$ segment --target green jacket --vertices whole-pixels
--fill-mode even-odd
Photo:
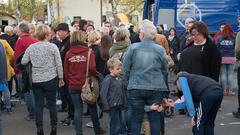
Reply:
[[[126,51],[128,47],[128,44],[124,41],[120,41],[115,43],[114,43],[112,47],[110,48],[109,53],[110,58],[111,57],[116,54],[121,53],[127,52]]]

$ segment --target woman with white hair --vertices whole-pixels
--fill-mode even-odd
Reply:
[[[0,39],[6,40],[10,45],[12,48],[13,50],[14,48],[14,46],[17,40],[18,40],[18,36],[14,33],[14,28],[11,26],[6,26],[4,29],[4,34],[0,35]]]
[[[165,52],[162,47],[155,43],[154,39],[157,32],[156,28],[150,20],[144,20],[141,25],[140,39],[143,40],[139,43],[131,44],[128,49],[124,56],[123,64],[122,68],[125,78],[128,82],[127,91],[128,99],[130,106],[131,117],[130,120],[130,131],[132,135],[139,135],[141,128],[141,124],[143,120],[145,112],[144,111],[144,105],[151,105],[155,103],[160,103],[169,94],[164,77],[167,73],[167,60]],[[162,127],[160,129],[159,126],[164,122],[163,113],[156,111],[150,111],[148,114],[148,118],[150,123],[151,131],[151,135],[159,135]]]

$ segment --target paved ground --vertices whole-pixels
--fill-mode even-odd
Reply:
[[[34,121],[24,121],[24,117],[26,114],[26,108],[24,104],[20,104],[19,102],[15,102],[16,106],[13,109],[13,113],[9,114],[3,111],[1,116],[3,128],[3,135],[36,135],[36,129]],[[234,118],[232,117],[231,112],[236,109],[237,103],[237,96],[232,97],[224,97],[222,104],[222,111],[219,111],[217,117],[215,125],[215,135],[239,135],[240,129],[240,119]],[[170,118],[165,118],[166,128],[166,135],[191,135],[191,119],[184,115],[173,114],[175,115]],[[62,126],[60,123],[58,126],[58,135],[74,135],[74,126]],[[50,134],[50,126],[49,113],[47,109],[45,109],[44,114],[44,125],[45,135]],[[83,127],[84,135],[94,135],[93,129],[85,127],[85,124],[90,121],[90,117],[83,119]],[[107,131],[107,117],[105,113],[104,116],[100,121],[103,128]],[[58,117],[59,121],[65,118],[66,113],[58,113]],[[170,90],[174,90],[175,86],[170,83]],[[237,80],[235,76],[232,80]],[[171,78],[168,82],[172,82]],[[174,77],[169,77],[172,78]]]
[[[9,114],[5,112],[2,113],[3,135],[34,135],[36,134],[36,130],[34,121],[24,121],[23,117],[24,117],[26,113],[25,114],[26,110],[25,105],[18,103],[16,103],[16,105],[13,109],[13,113]],[[239,135],[240,121],[240,119],[233,118],[231,114],[232,110],[236,109],[237,103],[237,97],[224,97],[223,103],[222,106],[223,110],[219,112],[217,118],[216,123],[216,127],[215,129],[216,135]],[[176,114],[174,116],[170,118],[166,118],[166,135],[191,135],[191,131],[190,118],[188,118],[184,115],[180,115]],[[59,124],[58,129],[58,135],[74,135],[74,128],[75,127],[71,126],[66,127]],[[49,118],[49,114],[47,109],[45,109],[44,116],[44,124],[45,134],[49,134],[50,130]],[[94,135],[93,130],[88,128],[84,127],[84,135]],[[101,118],[101,123],[104,129],[107,129],[106,117],[106,113],[103,118],[102,120]],[[65,113],[59,113],[58,116],[59,120],[63,119],[66,115]],[[84,118],[84,125],[85,125],[86,122],[90,121],[89,118]]]

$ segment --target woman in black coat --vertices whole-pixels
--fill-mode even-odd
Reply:
[[[186,48],[184,49],[180,55],[179,67],[179,71],[183,71],[194,74],[197,74],[209,77],[217,81],[218,81],[220,72],[221,60],[221,55],[217,47],[208,36],[208,30],[206,25],[202,22],[195,22],[190,30],[190,32],[192,36],[194,41]]]
[[[175,64],[179,63],[178,62],[177,57],[177,55],[180,51],[180,44],[178,36],[177,38],[176,29],[174,28],[170,28],[169,31],[167,40],[168,40],[170,50],[170,54]]]

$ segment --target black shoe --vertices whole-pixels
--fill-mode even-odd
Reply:
[[[50,135],[57,135],[57,130],[56,129],[52,129]]]
[[[66,108],[62,108],[56,111],[61,112],[67,112],[68,111],[67,106]]]
[[[12,113],[12,109],[10,108],[8,108],[6,109],[8,113]]]
[[[43,130],[38,130],[37,133],[37,135],[44,135],[44,134]]]
[[[233,117],[238,118],[240,118],[240,112],[236,111],[234,111],[233,113],[232,111]]]
[[[107,132],[101,128],[100,131],[95,135],[103,135]]]
[[[83,112],[83,116],[89,116],[91,114],[89,112],[85,112],[84,114]]]

